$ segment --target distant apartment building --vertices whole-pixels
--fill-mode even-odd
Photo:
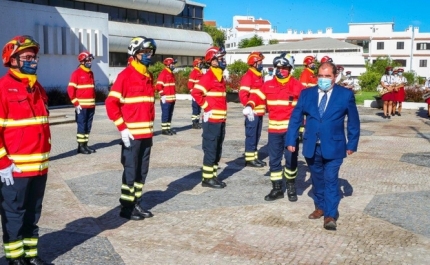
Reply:
[[[347,33],[334,33],[332,28],[326,28],[325,32],[319,30],[316,32],[308,31],[306,32],[289,29],[284,33],[280,33],[270,27],[270,22],[261,19],[257,20],[252,17],[246,17],[253,22],[254,30],[250,31],[243,30],[243,16],[233,16],[233,27],[228,29],[220,28],[226,35],[226,50],[232,50],[237,49],[240,41],[246,38],[250,38],[256,35],[262,38],[265,45],[271,40],[277,40],[281,43],[287,43],[328,37],[334,39],[344,42],[354,44],[362,47],[362,64],[360,68],[364,71],[364,63],[367,61],[373,62],[377,57],[388,57],[397,62],[407,71],[413,71],[420,76],[430,76],[430,33],[419,32],[419,28],[410,26],[403,31],[394,31],[394,22],[356,23],[348,23],[349,29]],[[326,50],[327,55],[332,56],[335,61],[343,61],[341,54],[336,53],[331,47],[318,48],[320,52]],[[303,62],[296,62],[297,66]],[[351,62],[355,65],[359,62]],[[248,26],[248,30],[253,26]],[[296,53],[301,53],[299,49]]]
[[[153,62],[160,61],[167,57],[173,57],[178,59],[178,66],[190,66],[196,57],[202,57],[213,41],[210,35],[202,31],[204,9],[205,5],[190,0],[167,0],[159,1],[137,0],[82,0],[78,1],[66,0],[2,0],[0,4],[0,24],[4,26],[0,35],[0,42],[2,46],[13,37],[19,35],[31,35],[41,44],[38,77],[42,84],[47,87],[66,87],[71,73],[78,66],[77,55],[85,49],[94,54],[96,60],[92,67],[97,85],[106,86],[115,79],[117,75],[127,64],[127,48],[132,37],[137,36],[144,36],[155,39],[157,46],[157,51]],[[0,68],[0,75],[5,72],[7,68]]]

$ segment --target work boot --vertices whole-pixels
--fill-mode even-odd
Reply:
[[[264,165],[260,163],[257,162],[257,160],[253,160],[251,161],[246,161],[245,166],[254,167],[263,167]]]
[[[140,214],[141,215],[145,217],[143,218],[150,218],[154,216],[151,212],[142,208],[141,207],[141,206],[137,204],[136,203],[135,208]]]
[[[166,129],[164,130],[162,130],[161,133],[163,135],[173,135],[171,131]]]
[[[88,144],[89,143],[83,143],[85,149],[91,153],[95,153],[96,151],[96,150],[89,147]]]
[[[91,151],[85,148],[85,144],[83,143],[78,143],[78,146],[77,153],[87,154],[91,154]]]
[[[216,180],[220,183],[222,183],[220,184],[224,187],[223,188],[227,186],[226,183],[218,179],[218,177],[213,177],[217,179]]]
[[[282,180],[277,180],[279,181],[272,181],[272,189],[268,195],[266,195],[264,199],[267,201],[271,201],[279,199],[284,198],[284,193],[282,190]]]
[[[194,129],[201,129],[202,128],[200,124],[201,123],[195,122],[193,122],[192,127]]]
[[[22,264],[33,265],[49,265],[52,263],[48,263],[44,261],[38,257],[36,256],[37,257],[29,258],[25,258],[26,261],[27,262]]]
[[[298,200],[296,190],[295,183],[295,179],[287,179],[286,182],[287,194],[289,201],[294,202]]]
[[[133,220],[138,221],[136,220],[141,220],[145,219],[145,217],[139,213],[139,211],[134,207],[126,207],[122,206],[121,209],[120,213],[120,217],[127,218],[125,219]]]
[[[8,259],[8,264],[11,265],[25,265],[27,264],[24,258],[22,257],[18,258],[12,259]]]
[[[217,178],[213,177],[214,178],[203,178],[202,182],[202,186],[204,187],[208,187],[212,188],[221,189],[225,187],[226,186],[224,182],[224,185],[223,182],[219,181]]]
[[[174,130],[169,129],[168,131],[172,134],[170,135],[176,135],[176,131]]]
[[[264,161],[258,159],[258,157],[255,161],[263,165],[263,166],[267,166],[267,163]]]

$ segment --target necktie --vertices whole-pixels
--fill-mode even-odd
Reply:
[[[324,94],[321,100],[318,109],[319,107],[319,113],[321,118],[323,116],[327,101],[327,92],[324,92]]]

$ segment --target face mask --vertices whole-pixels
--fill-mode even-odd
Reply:
[[[320,89],[324,91],[328,91],[331,88],[332,84],[332,80],[328,78],[318,78],[318,85]]]
[[[271,77],[273,75],[273,71],[269,71],[268,73]]]
[[[315,65],[313,65],[309,67],[312,71],[313,70],[315,69]]]
[[[258,70],[256,71],[262,72],[263,68],[263,66],[264,65],[260,64],[258,65],[257,65],[256,69]]]
[[[222,70],[226,70],[225,69],[227,65],[224,59],[223,58],[219,58],[221,59],[218,59],[218,67],[222,69]]]
[[[25,74],[29,74],[32,75],[36,74],[37,68],[37,64],[39,64],[35,61],[25,61],[24,60],[23,65],[20,69],[21,72]]]
[[[289,75],[289,70],[287,69],[276,69],[276,77],[280,78],[281,79],[287,78]]]
[[[393,72],[394,71],[388,71],[388,73],[390,76]]]
[[[174,65],[170,65],[169,68],[172,72],[175,68],[175,66]]]
[[[201,62],[200,65],[199,63],[197,67],[201,70],[203,68],[203,64]]]
[[[350,75],[346,75],[347,78],[350,78],[352,76]]]
[[[90,69],[92,65],[92,63],[90,62],[85,62],[84,65],[85,67]]]
[[[142,54],[140,62],[141,63],[146,66],[150,66],[149,65],[151,62],[150,54]]]
[[[399,72],[398,75],[401,76],[404,74],[401,72]]]

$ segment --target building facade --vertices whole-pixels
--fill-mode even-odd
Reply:
[[[115,80],[117,75],[127,64],[127,48],[132,36],[146,36],[154,39],[157,44],[157,51],[153,62],[162,60],[167,57],[173,57],[178,59],[178,66],[190,66],[195,57],[202,57],[213,41],[207,33],[202,31],[204,5],[199,3],[186,0],[166,0],[160,1],[138,0],[82,0],[78,1],[66,0],[10,0],[0,2],[0,23],[10,27],[3,27],[0,37],[0,43],[4,44],[13,37],[17,35],[32,35],[41,45],[38,78],[45,87],[66,87],[71,73],[78,66],[77,55],[85,49],[94,54],[96,60],[92,68],[96,81],[96,85],[106,87]],[[5,72],[7,68],[2,68],[0,74]]]

